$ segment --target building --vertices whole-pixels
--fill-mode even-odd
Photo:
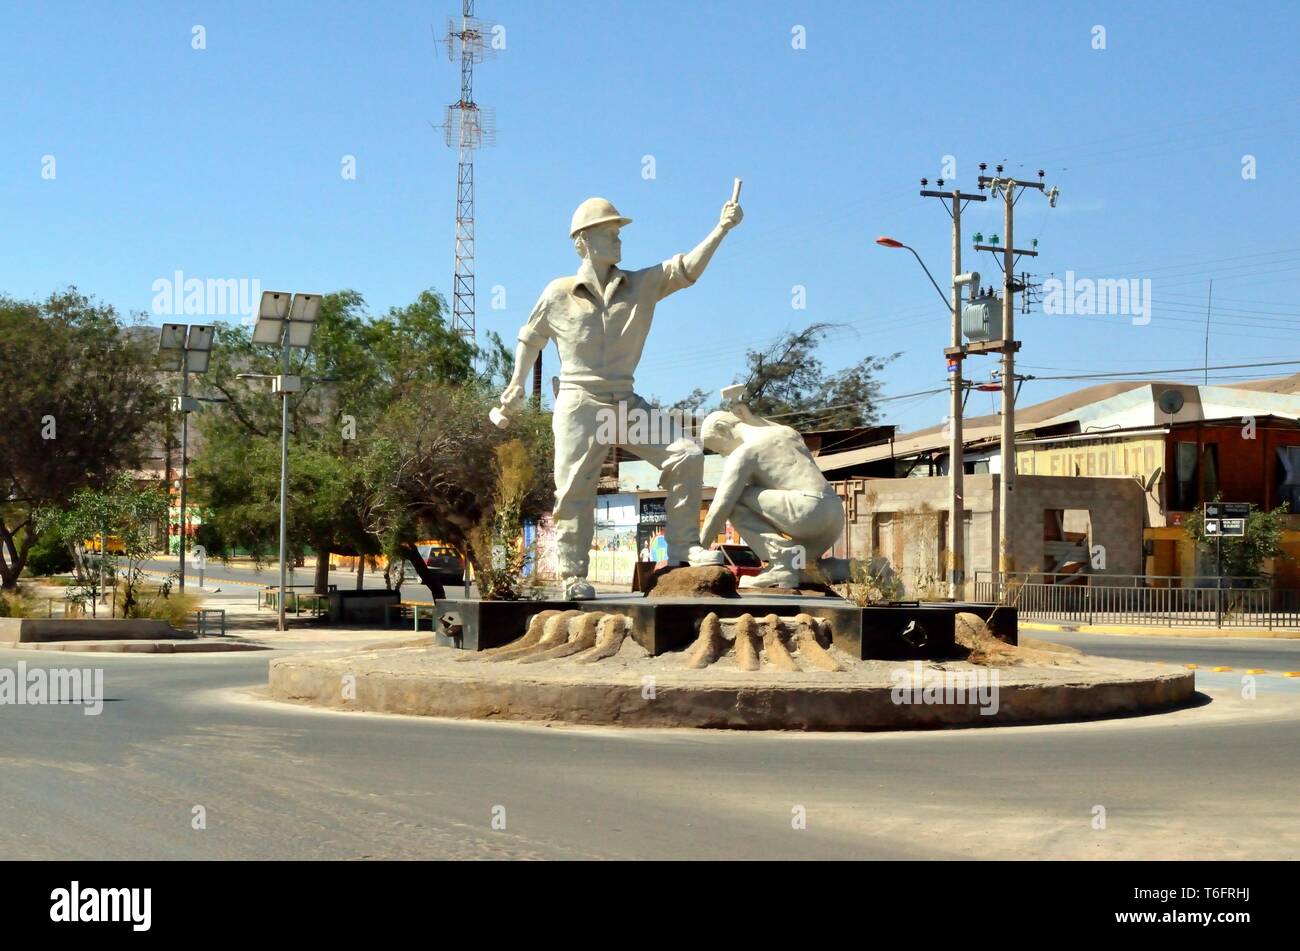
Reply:
[[[1191,543],[1184,529],[1185,518],[1208,500],[1248,502],[1267,511],[1286,503],[1291,513],[1283,542],[1286,555],[1271,566],[1277,587],[1300,587],[1300,377],[1296,376],[1235,384],[1196,385],[1159,382],[1113,382],[1092,386],[1016,411],[1016,472],[1013,543],[1019,571],[1062,573],[1090,571],[1180,580],[1213,573],[1213,568]],[[855,558],[886,557],[914,591],[943,576],[948,514],[948,437],[938,426],[877,444],[818,455],[818,463],[846,500],[846,529],[836,554]],[[966,580],[996,568],[999,530],[1000,416],[988,415],[965,420]],[[1172,415],[1160,402],[1171,391],[1182,400]]]

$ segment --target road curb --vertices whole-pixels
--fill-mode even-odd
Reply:
[[[708,684],[674,682],[671,677],[657,677],[652,698],[646,698],[642,680],[604,676],[586,678],[504,677],[491,673],[402,673],[375,668],[383,660],[336,654],[328,657],[286,657],[270,662],[269,693],[275,699],[310,703],[335,709],[450,718],[525,721],[648,728],[682,727],[720,729],[825,731],[882,731],[1055,722],[1121,716],[1172,709],[1190,703],[1195,689],[1194,674],[1186,671],[1155,671],[1139,677],[1000,685],[997,712],[986,716],[974,703],[899,704],[889,685],[783,685],[775,682]]]
[[[69,641],[47,642],[0,642],[0,647],[16,649],[54,651],[101,653],[185,654],[194,653],[216,653],[271,650],[270,646],[244,641],[209,641],[200,639],[175,642],[169,641]]]

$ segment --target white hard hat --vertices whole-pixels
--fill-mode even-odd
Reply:
[[[628,224],[633,220],[620,215],[616,208],[605,198],[593,197],[582,202],[572,216],[570,238],[575,237],[580,231],[593,226],[609,222],[616,222],[621,226]]]

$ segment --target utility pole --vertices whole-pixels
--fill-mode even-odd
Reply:
[[[965,194],[955,187],[951,192],[927,190],[928,180],[923,177],[921,196],[943,199],[952,221],[951,347],[944,351],[948,362],[950,385],[949,509],[948,528],[949,576],[952,597],[957,600],[965,600],[964,543],[964,464],[963,407],[964,402],[963,359],[966,353],[962,341],[962,285],[958,280],[961,275],[961,213],[965,202],[987,200],[984,194]],[[941,190],[945,182],[940,178],[936,183]]]
[[[1012,525],[1012,510],[1016,471],[1014,406],[1017,389],[1013,357],[1020,346],[1014,335],[1014,293],[1024,290],[1026,285],[1015,280],[1015,263],[1021,255],[1037,257],[1037,250],[1021,250],[1014,247],[1014,208],[1021,192],[1027,189],[1035,189],[1045,193],[1051,207],[1055,206],[1060,191],[1055,187],[1047,190],[1043,181],[1044,171],[1038,170],[1039,182],[1025,181],[1003,176],[1004,167],[998,164],[995,176],[986,176],[987,163],[980,163],[979,189],[990,187],[995,198],[1000,194],[1004,201],[1004,246],[976,245],[976,249],[1002,254],[1003,288],[1001,339],[993,346],[985,348],[986,352],[1000,352],[1002,356],[1001,380],[1002,398],[1002,412],[1000,445],[1001,469],[999,480],[999,573],[1005,575],[1016,570]]]

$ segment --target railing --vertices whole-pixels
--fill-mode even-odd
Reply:
[[[1072,621],[1090,623],[1201,627],[1300,628],[1300,590],[1273,589],[1266,579],[1116,575],[1096,574],[1002,573],[976,571],[975,599],[1015,605],[1023,619]]]
[[[89,588],[78,588],[79,594],[65,593],[61,596],[43,595],[34,599],[38,605],[43,605],[43,616],[47,619],[113,618],[118,616],[119,593],[116,587],[106,587],[98,591],[98,596],[93,596]],[[156,599],[163,596],[163,587],[152,588],[137,584],[135,591],[136,602],[151,598]],[[173,594],[175,589],[169,589]]]

